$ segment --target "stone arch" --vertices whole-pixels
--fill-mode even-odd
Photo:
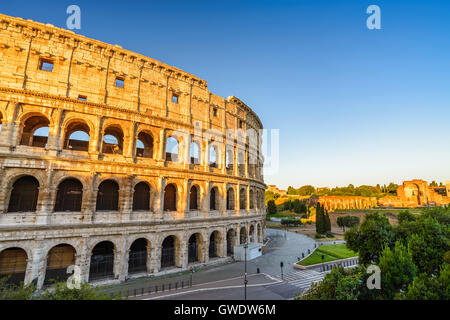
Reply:
[[[102,138],[102,153],[107,154],[123,154],[124,148],[124,140],[125,142],[124,130],[120,124],[111,123],[103,129]]]
[[[220,167],[219,166],[220,156],[219,147],[214,143],[210,143],[208,151],[208,163],[209,167],[216,168]]]
[[[111,179],[106,179],[101,182],[98,187],[97,196],[96,207],[96,211],[119,211],[119,189],[120,189],[119,185],[115,180]]]
[[[177,187],[175,183],[170,183],[165,187],[164,192],[164,211],[177,211],[177,202],[178,198],[177,191]]]
[[[48,142],[49,134],[48,132],[42,136],[40,135],[36,135],[36,131],[42,128],[50,128],[51,124],[51,120],[45,115],[41,113],[29,113],[20,117],[20,145],[39,147],[44,148]]]
[[[238,152],[238,168],[239,176],[243,177],[244,175],[245,177],[245,155],[244,151],[240,150]]]
[[[240,229],[240,244],[243,244],[247,242],[248,235],[247,232],[247,228],[244,226],[243,225]]]
[[[54,208],[54,212],[62,212],[66,211],[81,212],[83,195],[83,184],[77,179],[68,177],[60,182],[58,185],[57,190]]]
[[[11,247],[7,248],[0,249],[0,278],[5,277],[9,277],[7,283],[19,285],[20,283],[24,282],[28,264],[28,257],[30,257],[29,253],[27,253],[25,249],[18,247]]]
[[[246,189],[244,188],[240,188],[239,193],[239,198],[240,202],[239,206],[240,210],[246,210],[247,206],[247,198]]]
[[[230,148],[227,148],[226,151],[226,160],[225,158],[226,164],[225,163],[227,171],[228,174],[232,174],[233,173],[234,165],[234,150]]]
[[[226,238],[227,244],[227,256],[232,256],[234,253],[234,247],[236,244],[236,230],[233,228],[229,228],[231,229],[227,230],[227,240]]]
[[[133,206],[132,210],[135,211],[150,211],[151,205],[151,188],[150,184],[144,181],[143,181],[136,183],[134,187],[133,198]]]
[[[227,205],[227,210],[234,210],[236,209],[235,204],[235,190],[233,187],[229,187],[227,190],[227,199],[226,197]]]
[[[64,243],[53,246],[47,253],[47,258],[45,278],[44,285],[48,285],[55,281],[57,282],[62,281],[66,281],[70,275],[67,272],[67,268],[71,265],[75,265],[76,259],[76,251],[74,247],[69,244]]]
[[[166,147],[165,160],[168,161],[175,162],[179,162],[181,157],[181,142],[182,138],[173,135],[169,135],[166,139],[165,143]]]
[[[251,224],[249,230],[249,242],[253,242],[251,243],[255,242],[255,228],[253,224]]]
[[[196,232],[192,234],[191,234],[188,241],[188,263],[193,263],[201,261],[202,254],[203,250],[203,238],[201,233],[197,232]]]
[[[146,130],[142,130],[137,134],[136,143],[136,157],[150,158],[154,158],[155,143],[154,138],[152,133]],[[143,144],[141,145],[139,144],[139,140]]]
[[[215,258],[219,257],[220,253],[219,251],[220,249],[221,239],[221,235],[220,231],[216,230],[215,230],[211,232],[209,236],[209,250],[208,248],[209,259]]]
[[[128,266],[128,274],[138,273],[143,272],[147,272],[148,266],[148,254],[150,246],[149,242],[146,238],[140,237],[132,242],[129,249]]]
[[[220,210],[220,193],[218,187],[214,186],[212,186],[210,190],[209,197],[209,210],[213,211],[216,210]]]
[[[179,240],[177,236],[173,235],[169,235],[164,238],[164,239],[161,244],[161,269],[169,268],[178,266],[177,265],[177,257],[179,253]]]
[[[196,165],[200,165],[201,163],[201,143],[196,140],[192,140],[191,142],[190,151],[190,163]]]
[[[115,244],[111,241],[106,240],[98,242],[91,250],[91,255],[89,275],[89,281],[96,280],[101,280],[110,279],[114,278],[114,270],[115,248]]]
[[[78,151],[89,151],[89,146],[91,137],[91,133],[94,132],[93,126],[90,121],[74,117],[72,117],[66,121],[63,125],[64,135],[63,145],[63,149]],[[84,132],[88,137],[87,141],[80,132]]]
[[[36,212],[39,194],[40,183],[34,176],[30,175],[23,175],[15,179],[15,181],[12,185],[11,193],[10,194],[8,208],[7,212]]]
[[[254,192],[252,187],[249,192],[249,205],[251,210],[255,208]]]
[[[189,209],[192,211],[200,210],[201,206],[199,205],[201,202],[201,188],[196,184],[195,184],[190,187],[189,198]]]

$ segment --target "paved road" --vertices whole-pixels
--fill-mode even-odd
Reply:
[[[290,299],[310,285],[310,283],[324,276],[319,272],[294,269],[292,265],[304,254],[308,254],[309,249],[311,253],[317,244],[313,239],[301,234],[272,229],[267,229],[267,235],[270,241],[262,256],[247,262],[248,282],[247,299],[266,299],[271,300]],[[243,282],[244,262],[238,262],[221,266],[194,274],[193,287],[186,290],[155,295],[148,295],[136,298],[141,299],[165,299],[186,300],[190,299],[209,300],[227,299],[234,300],[240,300],[244,298],[244,287]],[[284,264],[283,272],[286,276],[285,281],[281,280],[281,271],[280,264],[282,260]],[[290,281],[293,279],[302,280],[298,282]],[[258,267],[261,274],[256,274]]]

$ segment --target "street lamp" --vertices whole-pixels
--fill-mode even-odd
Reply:
[[[247,256],[248,240],[246,240],[246,242],[244,245],[244,266],[245,270],[244,277],[244,300],[247,300],[247,282],[248,284],[247,277]]]
[[[283,281],[283,265],[284,265],[283,261],[280,262],[281,274],[281,278]]]
[[[324,272],[325,271],[324,266],[324,260],[325,256],[323,254],[321,255],[322,261],[322,271]]]

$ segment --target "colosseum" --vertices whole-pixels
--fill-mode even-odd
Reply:
[[[129,278],[178,272],[200,265],[223,262],[232,258],[234,246],[248,242],[263,242],[265,238],[265,215],[261,121],[247,105],[233,95],[225,99],[209,92],[206,81],[183,71],[139,54],[76,34],[71,31],[24,19],[0,15],[0,263],[0,276],[10,276],[11,281],[37,284],[39,288],[47,285],[51,279],[66,279],[69,265],[79,266],[82,282],[117,283]]]

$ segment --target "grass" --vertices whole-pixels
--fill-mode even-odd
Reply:
[[[323,245],[321,246],[309,256],[298,263],[298,264],[306,266],[309,265],[317,264],[322,262],[322,255],[324,255],[324,262],[328,262],[336,260],[348,258],[357,256],[357,253],[347,248],[345,242],[344,244],[328,245]]]

